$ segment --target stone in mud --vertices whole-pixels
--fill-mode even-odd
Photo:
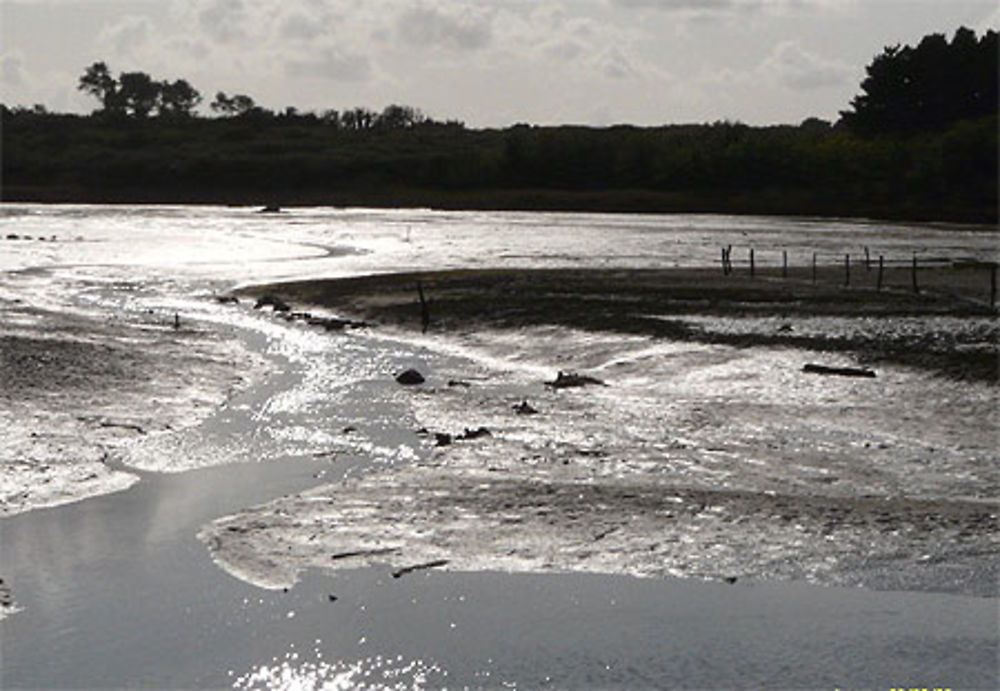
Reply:
[[[425,378],[421,373],[414,369],[408,369],[395,377],[397,383],[408,386],[421,384],[425,382]]]
[[[590,385],[606,386],[605,382],[593,377],[578,374],[559,371],[555,380],[551,382],[546,382],[546,385],[555,389],[579,387]]]
[[[481,427],[474,429],[466,428],[462,434],[457,437],[458,440],[471,440],[483,437],[488,437],[492,436],[491,432],[485,427]]]
[[[254,309],[260,309],[266,306],[271,306],[275,312],[290,312],[292,307],[279,297],[271,294],[266,294],[258,299],[254,305]]]
[[[452,435],[447,433],[438,432],[434,434],[435,438],[435,445],[439,447],[446,446],[450,445],[453,440]]]
[[[511,407],[518,415],[533,415],[538,413],[538,410],[533,407],[525,400],[520,403]]]
[[[216,302],[220,304],[239,304],[239,299],[235,296],[216,296]]]

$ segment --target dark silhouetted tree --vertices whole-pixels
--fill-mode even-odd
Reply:
[[[246,95],[241,94],[237,94],[231,97],[220,91],[216,94],[215,99],[210,105],[211,110],[225,117],[237,117],[245,115],[257,109],[256,104],[252,98]]]
[[[974,32],[964,27],[957,31],[951,43],[941,34],[926,35],[917,46],[887,46],[866,68],[867,75],[861,84],[862,92],[851,101],[851,110],[842,112],[842,123],[862,134],[907,133],[940,129],[960,120],[980,117],[997,113],[997,89],[998,73],[997,32],[990,30],[977,40]]]
[[[103,111],[110,112],[120,110],[120,103],[118,98],[119,86],[118,81],[113,78],[107,65],[103,62],[96,62],[85,70],[85,74],[79,78],[78,89],[96,97],[101,102]]]
[[[161,93],[160,84],[156,82],[147,74],[143,72],[130,72],[121,74],[119,78],[119,98],[126,113],[140,119],[146,118],[157,105]]]
[[[194,109],[202,100],[201,94],[184,79],[179,79],[172,82],[163,81],[159,83],[159,95],[156,105],[158,114],[162,116],[175,117],[188,117],[192,115]]]
[[[377,123],[380,128],[387,129],[406,129],[424,123],[427,119],[420,110],[407,106],[397,105],[393,104],[386,107],[378,117]]]

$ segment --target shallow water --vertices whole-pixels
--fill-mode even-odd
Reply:
[[[804,261],[814,250],[836,258],[867,245],[875,252],[988,259],[1000,255],[994,236],[971,229],[814,219],[297,209],[276,217],[258,216],[249,209],[0,205],[0,237],[30,235],[32,240],[0,240],[0,303],[17,300],[57,311],[75,311],[110,319],[139,315],[166,323],[175,315],[233,336],[264,355],[269,375],[197,426],[125,447],[117,460],[142,479],[128,491],[0,520],[0,571],[22,610],[2,621],[2,687],[220,686],[352,687],[371,682],[384,686],[570,686],[800,687],[987,686],[996,683],[996,599],[921,593],[880,593],[792,584],[719,584],[604,576],[418,572],[397,580],[380,567],[326,575],[308,570],[289,592],[258,589],[216,567],[196,534],[209,521],[346,475],[408,464],[430,455],[429,442],[413,433],[423,419],[458,429],[510,413],[507,399],[534,393],[560,367],[592,368],[617,382],[589,408],[569,406],[563,442],[590,451],[599,443],[623,451],[618,473],[650,460],[632,452],[638,444],[694,478],[759,491],[816,473],[778,463],[769,448],[775,428],[788,435],[788,454],[809,428],[808,447],[854,445],[883,434],[906,453],[885,452],[885,486],[944,498],[992,496],[976,473],[993,463],[989,429],[976,431],[965,412],[989,416],[992,398],[986,390],[941,385],[939,408],[903,419],[878,411],[889,394],[863,389],[863,382],[838,382],[804,424],[792,409],[779,424],[745,416],[722,433],[711,421],[736,407],[759,411],[771,404],[814,405],[818,392],[789,373],[799,365],[795,351],[748,351],[614,339],[600,344],[559,332],[503,335],[465,343],[358,333],[327,335],[259,313],[215,304],[210,297],[238,283],[371,272],[474,266],[708,266],[720,245],[754,243],[764,254],[786,248]],[[508,373],[481,389],[414,398],[395,387],[390,374],[413,365],[427,372]],[[898,399],[931,385],[906,371],[891,371],[883,380]],[[534,443],[552,431],[526,425],[501,441]],[[790,392],[744,374],[751,366],[795,385]],[[721,433],[736,434],[751,448],[718,454]],[[843,465],[843,493],[852,494],[868,479]],[[618,437],[591,425],[597,414],[620,423]],[[725,382],[724,402],[704,397]]]
[[[404,688],[478,687],[633,688],[676,686],[687,688],[888,688],[895,686],[989,687],[995,680],[997,630],[994,609],[980,598],[910,593],[883,593],[792,584],[704,584],[690,581],[577,575],[530,575],[419,572],[397,579],[380,567],[326,575],[310,571],[290,592],[259,590],[216,569],[191,531],[217,513],[310,485],[318,468],[339,473],[339,466],[301,461],[218,468],[149,477],[128,492],[5,519],[3,526],[4,569],[26,611],[0,623],[3,639],[2,686],[8,688],[218,687],[236,683],[241,688]]]

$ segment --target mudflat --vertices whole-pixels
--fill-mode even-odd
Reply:
[[[905,268],[883,289],[838,286],[837,270],[827,266],[818,277],[722,276],[710,270],[497,270],[412,273],[255,286],[242,293],[278,296],[294,305],[284,319],[304,319],[317,307],[468,357],[480,365],[428,373],[427,383],[408,389],[430,453],[424,460],[290,496],[215,522],[200,533],[220,564],[249,580],[272,586],[291,583],[303,567],[350,568],[372,564],[466,570],[565,571],[685,576],[727,581],[787,579],[895,590],[932,590],[996,597],[999,502],[995,477],[998,327],[991,308],[976,297],[982,277],[944,268],[915,292],[902,285]],[[830,362],[835,373],[863,365],[877,377],[819,376],[803,365]],[[573,374],[582,386],[561,387]]]

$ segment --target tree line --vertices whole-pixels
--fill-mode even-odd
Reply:
[[[116,79],[105,62],[99,61],[88,67],[78,81],[78,89],[96,98],[102,104],[93,116],[106,119],[119,120],[126,118],[142,120],[152,116],[175,119],[197,117],[196,108],[204,101],[201,93],[185,80],[157,80],[143,72],[122,72]],[[320,123],[334,128],[359,131],[381,129],[402,129],[435,122],[418,109],[408,106],[393,104],[378,112],[365,107],[358,107],[342,111],[326,110],[319,114],[310,112],[300,113],[294,106],[277,113],[259,106],[251,96],[244,94],[229,95],[219,90],[209,106],[211,111],[219,117],[236,118],[262,123],[279,117]]]
[[[216,117],[200,117],[193,111],[202,97],[182,84],[112,74],[99,63],[88,68],[79,86],[97,98],[101,107],[91,116],[58,115],[34,109],[3,109],[3,196],[7,199],[106,201],[416,205],[445,207],[641,211],[695,211],[866,216],[996,222],[997,210],[996,32],[978,38],[963,28],[949,41],[935,34],[914,47],[888,47],[868,67],[861,91],[836,123],[810,118],[797,125],[754,127],[731,122],[653,127],[543,127],[519,125],[502,129],[467,129],[460,121],[438,122],[407,106],[322,112],[270,111],[259,107],[250,96],[218,94],[209,106]],[[937,63],[926,56],[947,54],[953,78],[943,79]],[[930,83],[949,90],[947,98],[927,98]]]

